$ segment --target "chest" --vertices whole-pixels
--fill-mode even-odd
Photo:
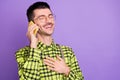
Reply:
[[[44,64],[43,59],[44,59],[48,56],[52,58],[56,59],[56,57],[58,54],[61,58],[62,56],[60,49],[56,49],[48,48],[49,49],[45,49],[41,51],[40,56],[40,65],[39,63],[40,72],[41,80],[42,78],[46,79],[44,78],[51,80],[49,79],[53,80],[51,79],[55,78],[55,80],[57,80],[57,77],[62,79],[59,80],[63,79],[63,75],[58,73],[54,71],[49,70],[47,67],[48,66]]]

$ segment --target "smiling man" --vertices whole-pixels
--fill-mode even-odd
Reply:
[[[49,5],[45,2],[37,2],[33,4],[27,9],[27,15],[29,24],[28,27],[27,36],[30,42],[29,46],[27,46],[18,50],[16,53],[16,59],[18,63],[18,69],[19,79],[22,80],[84,80],[82,73],[80,69],[76,58],[71,48],[66,46],[64,46],[57,44],[53,41],[52,34],[53,34],[55,25],[54,16],[51,10]]]

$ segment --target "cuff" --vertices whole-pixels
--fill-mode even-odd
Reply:
[[[40,60],[40,55],[41,51],[40,50],[35,48],[31,48],[29,52],[29,57],[35,59]]]

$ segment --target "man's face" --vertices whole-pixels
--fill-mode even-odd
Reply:
[[[43,9],[35,9],[34,12],[33,12],[35,17],[34,18],[35,25],[36,23],[39,27],[39,31],[38,32],[43,35],[47,35],[51,36],[54,30],[54,17],[51,11],[47,8]]]

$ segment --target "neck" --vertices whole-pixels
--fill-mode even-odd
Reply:
[[[49,36],[38,35],[38,40],[46,45],[50,45],[52,42],[52,38],[53,37]]]

